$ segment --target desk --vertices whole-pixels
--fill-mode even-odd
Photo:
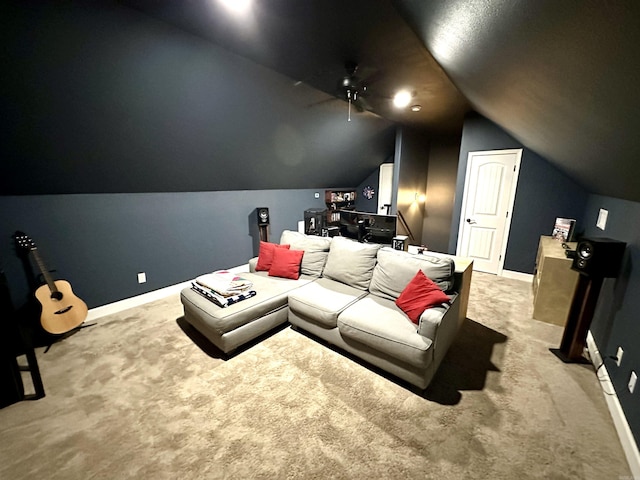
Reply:
[[[572,260],[566,257],[565,252],[561,242],[549,236],[541,236],[536,259],[536,267],[533,284],[534,302],[533,319],[561,326],[565,326],[571,306],[578,281],[579,273],[571,269]],[[567,243],[571,249],[575,250],[577,243]]]

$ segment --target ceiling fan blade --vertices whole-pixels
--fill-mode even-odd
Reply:
[[[326,104],[339,100],[341,99],[337,97],[332,97],[326,99],[311,103],[305,106],[305,108],[312,108]]]
[[[365,67],[360,71],[358,76],[360,84],[369,86],[375,83],[381,79],[384,75],[383,71],[379,69],[370,67]]]
[[[367,110],[367,111],[371,111],[372,109],[371,105],[369,104],[363,96],[358,96],[356,101],[354,103],[356,109],[360,112]]]

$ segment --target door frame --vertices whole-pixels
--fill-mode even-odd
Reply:
[[[484,151],[468,151],[464,186],[462,204],[460,214],[456,251],[456,255],[461,255],[462,240],[462,236],[468,199],[468,190],[472,160],[474,156],[478,155],[515,154],[516,158],[513,180],[511,186],[511,190],[509,193],[509,201],[507,213],[508,216],[505,225],[500,253],[497,275],[502,275],[506,253],[513,213],[513,209],[518,181],[523,149],[504,149]]]

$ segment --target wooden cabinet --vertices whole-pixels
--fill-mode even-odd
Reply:
[[[565,252],[561,242],[549,236],[541,236],[536,259],[536,269],[533,284],[534,303],[533,318],[537,320],[557,325],[564,326],[568,316],[578,281],[579,273],[571,269],[572,260],[566,257]],[[569,247],[575,250],[577,243],[568,243]]]
[[[339,210],[344,209],[353,210],[356,197],[356,192],[353,190],[325,190],[325,202],[327,206],[327,224],[331,225],[340,224],[340,217]]]

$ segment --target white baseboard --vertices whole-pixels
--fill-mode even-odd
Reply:
[[[183,289],[191,285],[191,280],[181,283],[169,286],[156,290],[105,305],[93,308],[89,310],[87,318],[85,322],[95,321],[96,319],[142,305],[153,301],[161,299],[179,292]],[[248,264],[244,264],[227,270],[234,273],[249,272]]]
[[[99,318],[116,313],[148,303],[153,301],[158,300],[179,292],[184,288],[191,286],[191,281],[173,285],[122,300],[105,305],[93,308],[89,310],[88,316],[85,322],[93,321]]]
[[[617,396],[614,394],[615,390],[605,365],[598,370],[598,375],[606,402],[627,459],[632,474],[632,478],[636,479],[640,479],[640,454],[637,444],[631,431],[625,415]],[[587,346],[592,363],[596,369],[602,362],[602,357],[593,337],[590,330],[587,337]]]
[[[501,274],[502,277],[518,280],[525,281],[529,283],[533,282],[534,277],[532,274],[528,274],[520,272],[513,271],[503,270]]]

